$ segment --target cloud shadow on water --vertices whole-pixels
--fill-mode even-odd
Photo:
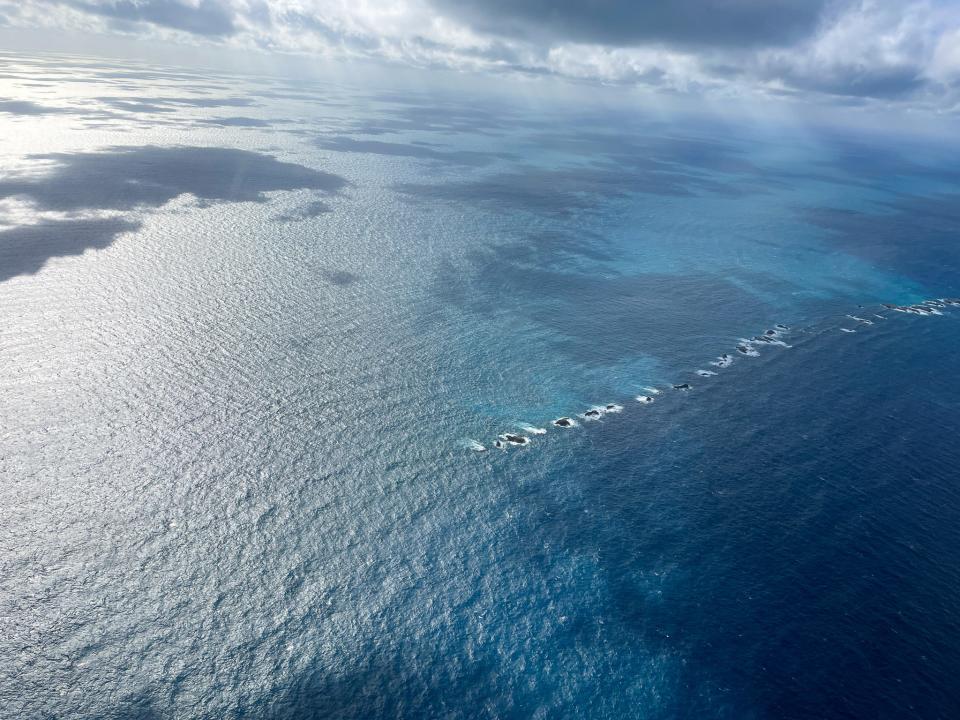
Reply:
[[[960,196],[952,192],[928,196],[903,196],[880,206],[873,212],[825,206],[803,208],[798,212],[804,221],[827,232],[827,244],[861,258],[878,267],[928,285],[933,294],[960,292],[960,251],[956,238],[956,229],[960,220]]]
[[[328,203],[318,200],[309,203],[301,207],[293,209],[289,211],[276,216],[274,220],[278,222],[297,222],[317,217],[332,212],[332,208]]]
[[[270,126],[270,122],[261,119],[248,117],[236,116],[237,117],[214,118],[199,120],[201,124],[225,127],[239,127],[262,128]]]
[[[346,270],[327,269],[321,271],[321,276],[329,283],[339,286],[347,286],[359,282],[362,277]]]
[[[77,111],[67,108],[61,108],[42,105],[30,101],[8,100],[0,100],[0,113],[23,116],[34,116],[73,114]]]
[[[18,275],[37,273],[50,257],[78,255],[89,249],[103,249],[113,243],[121,234],[138,230],[141,223],[120,218],[69,220],[17,227],[0,231],[0,283]]]
[[[254,152],[222,148],[144,146],[111,148],[103,152],[62,153],[30,156],[35,160],[53,164],[36,174],[9,176],[0,179],[0,198],[18,197],[30,200],[38,211],[76,213],[95,211],[125,211],[158,208],[180,195],[190,194],[202,201],[244,202],[267,202],[266,192],[289,190],[312,190],[332,197],[347,185],[345,178]],[[137,229],[139,222],[118,218],[103,220],[82,219],[50,222],[14,228],[0,233],[0,253],[8,257],[0,279],[38,270],[51,256],[77,254],[90,247],[106,248],[120,233]],[[304,211],[318,214],[330,209],[318,200]]]
[[[358,140],[341,136],[325,139],[321,139],[317,143],[322,149],[343,152],[414,158],[445,164],[463,166],[483,166],[498,160],[512,158],[510,154],[504,153],[461,150],[443,151],[424,143],[399,143],[370,140]]]
[[[344,188],[348,182],[342,177],[295,164],[279,161],[271,156],[243,150],[206,147],[144,147],[114,147],[105,152],[63,153],[30,156],[34,159],[55,163],[52,172],[38,177],[8,177],[0,180],[0,198],[25,195],[41,209],[58,211],[103,210],[127,210],[141,206],[158,207],[186,192],[202,200],[263,202],[267,191],[309,189],[334,194]]]
[[[738,182],[721,182],[698,174],[656,169],[631,170],[609,165],[552,168],[526,167],[472,180],[440,184],[402,183],[395,186],[396,191],[413,199],[424,201],[441,201],[478,205],[490,211],[502,213],[525,212],[546,216],[563,217],[575,212],[599,209],[603,201],[626,197],[634,193],[671,197],[691,197],[702,193],[728,197],[737,197],[760,191]]]

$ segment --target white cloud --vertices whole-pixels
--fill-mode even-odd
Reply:
[[[634,46],[577,43],[559,35],[496,32],[498,17],[490,16],[478,25],[446,11],[436,0],[150,0],[45,0],[16,6],[0,6],[9,24],[30,27],[59,27],[78,31],[148,36],[168,42],[202,44],[339,58],[360,58],[427,67],[557,75],[582,80],[653,87],[673,93],[715,93],[719,95],[790,94],[806,97],[855,97],[868,101],[921,103],[943,109],[956,103],[954,87],[960,77],[960,6],[951,0],[831,0],[813,35],[774,50],[758,45],[740,48],[724,43],[695,45],[650,41]],[[484,2],[473,1],[474,10]]]

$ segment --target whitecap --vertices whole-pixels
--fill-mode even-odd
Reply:
[[[696,370],[696,374],[702,377],[707,377],[716,376],[717,374],[716,372],[708,370],[700,369]]]
[[[716,367],[720,368],[724,368],[728,367],[733,363],[734,359],[731,355],[727,354],[723,354],[717,358],[717,360],[711,362],[710,364]]]
[[[474,440],[468,440],[467,442],[470,449],[477,452],[482,452],[486,451],[486,447],[482,444]]]
[[[851,329],[847,328],[840,328],[841,332],[850,333],[856,333],[856,330]]]
[[[644,387],[645,388],[641,388],[652,395],[660,394],[661,390],[658,389],[653,387]]]
[[[522,424],[518,427],[525,432],[535,435],[542,435],[547,433],[547,430],[544,428],[540,428],[527,424]]]

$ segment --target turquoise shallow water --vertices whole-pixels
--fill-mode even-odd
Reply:
[[[951,717],[960,702],[951,680],[958,666],[956,432],[957,309],[929,317],[895,312],[880,305],[959,295],[955,148],[820,129],[768,132],[690,117],[664,123],[634,107],[597,109],[500,97],[201,75],[64,58],[6,58],[5,92],[20,103],[1,117],[0,338],[0,709],[8,717]],[[549,429],[522,449],[471,451],[525,424]],[[759,358],[740,356],[735,345],[779,324],[789,348],[760,346]],[[564,431],[548,423],[609,402],[624,410]],[[663,389],[648,406],[632,399],[647,387]],[[726,370],[708,365],[724,352],[736,359]]]

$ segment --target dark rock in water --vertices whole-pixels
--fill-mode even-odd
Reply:
[[[775,325],[775,327],[781,330],[789,330],[789,326],[782,324],[779,323]]]
[[[513,434],[505,434],[503,437],[505,440],[513,444],[519,445],[523,445],[529,442],[528,438],[524,436]]]
[[[767,343],[771,343],[773,341],[768,336],[762,335],[764,336],[755,336],[754,340]]]
[[[764,334],[767,336],[773,336],[777,334],[775,330],[770,329],[766,330]]]
[[[745,355],[749,353],[749,349],[744,345],[737,345],[736,349],[740,352]]]
[[[692,386],[688,383],[683,383],[679,384],[674,384],[673,387],[676,390],[688,390],[692,388]]]
[[[600,412],[598,410],[592,409],[587,411],[584,414],[585,417],[598,417],[600,416]]]
[[[552,423],[556,426],[563,427],[572,427],[572,420],[566,417],[562,417],[557,419]]]
[[[498,449],[502,449],[504,446],[502,442],[499,439],[495,441],[494,446],[494,447]]]

